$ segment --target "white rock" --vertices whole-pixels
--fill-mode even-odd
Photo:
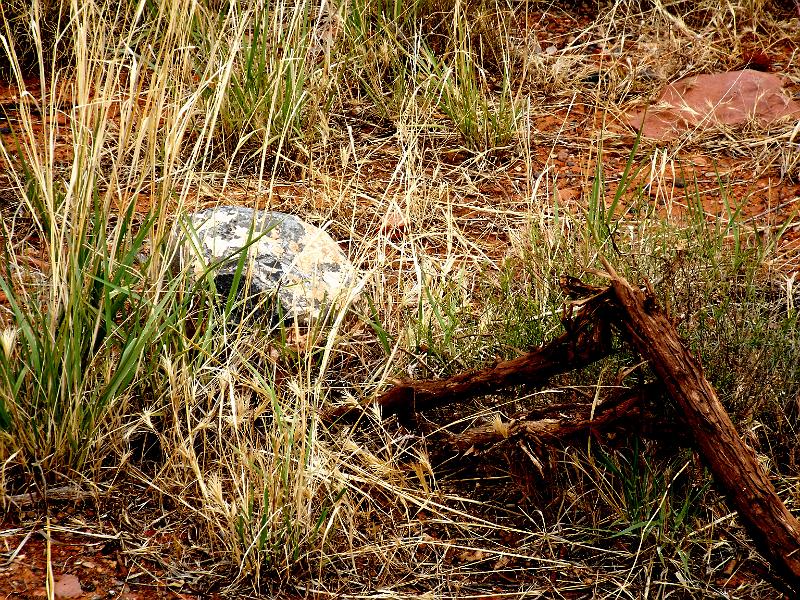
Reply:
[[[272,211],[261,211],[239,206],[220,206],[188,214],[177,223],[173,235],[173,243],[177,245],[176,268],[189,269],[196,280],[208,272],[213,276],[217,292],[226,299],[231,289],[243,249],[247,246],[247,256],[239,285],[239,290],[250,289],[247,298],[240,292],[237,299],[245,300],[247,312],[264,299],[275,299],[272,310],[275,318],[280,305],[280,313],[287,319],[295,318],[302,323],[324,316],[328,309],[344,298],[356,280],[356,270],[339,246],[327,233],[293,215]]]

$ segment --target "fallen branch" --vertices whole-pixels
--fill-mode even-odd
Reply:
[[[612,345],[609,330],[602,319],[592,324],[585,313],[566,332],[551,342],[538,349],[511,360],[500,362],[491,367],[465,372],[443,380],[430,380],[402,382],[377,398],[376,402],[381,408],[384,415],[396,414],[402,418],[417,412],[444,405],[454,401],[463,401],[478,396],[488,394],[513,385],[541,385],[553,376],[584,367],[610,354]]]
[[[681,412],[702,456],[719,484],[726,490],[730,499],[753,536],[796,593],[800,591],[800,523],[783,504],[753,450],[744,444],[711,385],[703,375],[701,365],[682,342],[674,326],[657,304],[654,294],[635,289],[614,271],[608,263],[603,263],[610,275],[616,303],[620,312],[617,321],[628,341],[648,361]]]
[[[78,501],[97,497],[99,495],[98,491],[91,491],[72,485],[67,485],[59,487],[49,488],[43,493],[37,489],[27,493],[21,494],[0,496],[2,503],[8,502],[18,508],[25,508],[35,504],[43,500],[62,501],[66,500],[73,501]]]
[[[415,413],[446,404],[488,394],[513,385],[541,385],[553,376],[586,366],[610,354],[611,350],[610,330],[604,319],[596,318],[595,313],[603,307],[604,299],[599,296],[585,304],[577,316],[569,315],[564,322],[566,332],[541,348],[526,353],[514,359],[500,362],[490,367],[465,372],[446,379],[436,380],[402,380],[375,400],[383,417],[397,415],[402,422],[411,423]],[[353,417],[361,412],[360,407],[346,405],[333,408],[323,414],[323,421],[330,422]]]
[[[651,385],[627,391],[618,398],[608,401],[597,407],[596,414],[592,415],[591,406],[572,406],[573,414],[555,417],[560,411],[558,407],[550,406],[541,419],[513,419],[507,422],[497,423],[471,428],[461,433],[450,435],[445,443],[455,451],[464,452],[474,449],[479,449],[519,438],[523,438],[534,441],[538,445],[553,445],[563,443],[580,435],[585,435],[595,431],[606,430],[624,419],[638,419],[641,415],[641,406],[644,399],[657,392],[658,386]]]
[[[488,368],[466,372],[444,380],[405,381],[384,393],[376,401],[385,415],[396,414],[400,419],[411,422],[416,411],[495,392],[504,387],[521,384],[541,384],[554,375],[585,366],[608,355],[612,348],[610,330],[612,322],[632,346],[647,360],[681,415],[681,419],[718,483],[722,486],[751,534],[794,593],[800,593],[800,523],[783,504],[753,450],[744,444],[695,358],[682,342],[673,324],[659,307],[653,293],[635,289],[603,261],[611,280],[610,288],[596,288],[569,277],[562,278],[561,285],[568,296],[581,299],[573,303],[580,312],[574,320],[568,314],[564,321],[565,333],[539,349]],[[480,444],[491,444],[510,437],[546,442],[561,439],[617,420],[636,406],[636,400],[632,398],[612,411],[604,411],[592,418],[564,420],[548,418],[536,420],[525,419],[474,429],[450,439],[463,452]],[[354,411],[351,407],[337,408],[326,416],[330,420]]]

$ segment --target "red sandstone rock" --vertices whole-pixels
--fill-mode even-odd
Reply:
[[[54,591],[54,595],[56,599],[67,599],[80,597],[83,593],[80,582],[77,576],[70,574],[64,574],[59,580],[55,582]]]
[[[723,73],[703,74],[682,79],[667,86],[655,104],[648,108],[646,115],[644,111],[629,116],[629,124],[637,130],[642,128],[642,136],[665,140],[673,139],[685,131],[725,125],[734,125],[744,123],[754,118],[767,123],[788,116],[800,119],[800,104],[783,92],[783,79],[777,75],[747,69]]]

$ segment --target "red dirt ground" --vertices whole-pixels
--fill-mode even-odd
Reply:
[[[174,577],[168,582],[159,568],[123,551],[115,535],[104,535],[91,531],[83,533],[76,529],[68,533],[55,526],[51,529],[49,570],[45,523],[40,522],[23,527],[6,521],[0,525],[0,539],[2,543],[2,562],[0,566],[0,597],[10,600],[23,600],[49,597],[46,583],[51,572],[55,598],[82,598],[88,600],[115,598],[126,600],[193,600],[199,598],[218,599],[218,594],[190,594]],[[59,584],[69,583],[69,576],[76,576],[81,590],[72,595]]]
[[[120,544],[115,532],[101,527],[83,530],[70,524],[72,518],[69,514],[53,515],[48,562],[46,527],[41,517],[7,518],[1,525],[0,597],[10,599],[46,598],[49,573],[54,583],[69,575],[76,576],[84,599],[121,598],[133,600],[213,598],[218,596],[194,592],[160,567],[139,559]],[[779,179],[775,166],[763,165],[759,172],[754,172],[752,159],[722,154],[709,157],[688,149],[679,159],[684,171],[669,174],[655,186],[650,186],[649,195],[662,214],[678,216],[687,210],[680,191],[687,189],[697,193],[709,216],[727,217],[720,193],[721,181],[733,206],[748,198],[740,214],[744,222],[762,228],[776,228],[792,218],[800,202],[800,183]],[[537,168],[548,166],[557,177],[561,205],[581,209],[594,168],[594,158],[576,145],[553,147],[543,144],[535,148]],[[495,207],[518,202],[524,192],[526,184],[521,159],[516,166],[513,160],[507,166],[506,181],[481,185],[481,198],[465,198],[457,216],[464,218],[479,217],[487,196],[494,199]],[[535,124],[538,130],[551,137],[565,129],[572,139],[590,139],[596,115],[584,107],[576,106],[572,111],[558,111]],[[774,267],[785,273],[800,271],[800,222],[794,222],[788,229],[774,257]],[[0,139],[7,148],[14,148],[13,120],[20,101],[18,91],[0,82]],[[603,160],[610,195],[614,192],[614,181],[623,171],[634,136],[630,131],[612,147],[607,147]],[[530,19],[542,30],[541,45],[561,44],[563,34],[533,14]],[[71,157],[68,128],[62,119],[62,132],[56,139],[57,162],[68,163]],[[374,168],[377,178],[393,171],[376,158]],[[288,197],[305,193],[297,186],[288,183],[283,189]],[[500,252],[506,241],[498,237],[496,243]],[[148,198],[141,198],[141,209],[147,209]],[[5,193],[0,189],[0,204],[5,203]],[[36,90],[35,82],[30,81],[30,89]]]

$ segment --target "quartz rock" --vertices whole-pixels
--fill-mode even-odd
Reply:
[[[356,280],[356,270],[339,246],[327,233],[293,215],[274,211],[262,211],[240,206],[221,206],[188,214],[176,226],[172,240],[176,247],[174,268],[189,270],[196,281],[206,275],[212,275],[218,295],[227,298],[232,289],[243,252],[247,252],[236,294],[242,305],[236,314],[246,314],[254,310],[256,315],[263,315],[266,306],[274,322],[280,314],[285,319],[305,323],[325,316],[330,308],[345,297]]]

